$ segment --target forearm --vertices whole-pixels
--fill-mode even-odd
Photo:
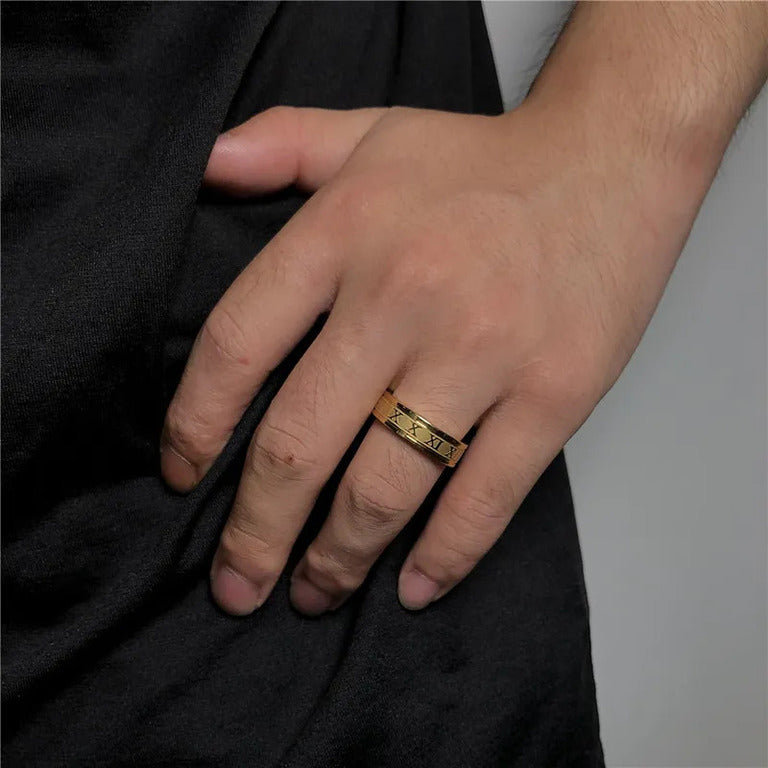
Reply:
[[[648,177],[646,182],[656,195],[659,186],[680,207],[679,214],[697,209],[714,175],[736,125],[768,76],[768,3],[621,3],[579,2],[523,105],[537,114],[541,123],[567,122],[567,131],[552,135],[593,155],[595,165],[613,161],[620,155],[625,166]]]

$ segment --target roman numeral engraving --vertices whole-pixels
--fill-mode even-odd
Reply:
[[[443,463],[453,466],[463,454],[467,446],[463,443],[456,445],[451,437],[441,437],[433,432],[433,428],[427,425],[426,419],[415,414],[411,415],[411,411],[392,397],[381,396],[373,410],[373,415],[381,422],[392,427],[394,431],[402,437],[414,438],[410,441],[417,444],[421,449],[431,453]]]

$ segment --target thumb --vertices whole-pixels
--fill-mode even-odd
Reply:
[[[366,133],[385,112],[386,108],[367,108],[351,110],[335,110],[279,106],[268,109],[219,136],[212,150],[204,176],[203,183],[239,197],[271,192],[293,184],[307,191],[314,191],[330,179],[340,168]]]

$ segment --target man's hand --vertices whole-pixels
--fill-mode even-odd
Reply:
[[[163,433],[162,473],[180,491],[190,490],[213,464],[260,385],[323,312],[330,312],[326,324],[279,391],[254,433],[235,502],[211,569],[216,601],[230,613],[248,614],[267,598],[319,493],[385,389],[437,426],[460,439],[476,423],[479,428],[400,573],[399,594],[403,606],[419,609],[457,585],[495,542],[538,477],[618,377],[651,317],[735,123],[765,70],[748,34],[738,37],[747,62],[731,68],[743,89],[718,111],[699,79],[700,101],[689,92],[684,114],[608,113],[633,91],[632,110],[644,92],[636,82],[617,95],[602,90],[620,65],[609,55],[622,28],[630,41],[638,30],[624,27],[629,9],[578,11],[524,106],[499,118],[400,108],[341,111],[283,108],[270,109],[218,138],[204,182],[236,195],[261,194],[293,183],[315,193],[232,284],[206,320],[169,409]],[[418,509],[444,467],[374,421],[339,485],[328,519],[292,574],[291,601],[309,615],[336,608],[360,585],[374,561]],[[668,21],[680,10],[631,9],[658,39],[653,19],[675,35],[690,35],[691,9],[683,32]],[[593,37],[615,34],[604,47],[608,70],[590,49]],[[647,87],[649,103],[661,103],[657,81]],[[710,126],[697,120],[697,104],[705,104]],[[632,48],[624,53],[629,68],[640,61]],[[679,142],[695,135],[691,148]]]

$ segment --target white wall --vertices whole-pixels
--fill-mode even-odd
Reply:
[[[591,609],[594,660],[605,751],[609,766],[768,766],[767,662],[768,546],[766,467],[767,386],[768,94],[764,91],[732,142],[658,310],[636,354],[618,382],[566,448],[582,544]],[[519,102],[534,74],[550,32],[569,7],[568,3],[485,2],[485,10],[505,100],[510,107]]]

